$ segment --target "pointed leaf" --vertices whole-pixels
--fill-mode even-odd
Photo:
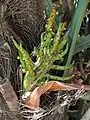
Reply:
[[[75,55],[77,53],[88,48],[90,48],[90,33],[89,35],[80,37],[81,38],[78,38],[74,52]]]

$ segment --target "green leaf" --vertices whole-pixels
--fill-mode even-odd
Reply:
[[[80,37],[81,38],[78,38],[74,52],[75,55],[77,53],[88,48],[90,48],[90,33],[89,35]]]
[[[82,99],[89,100],[90,100],[90,91],[88,91],[82,98]]]
[[[49,17],[53,7],[52,0],[45,0],[45,9],[46,17]]]
[[[79,32],[82,22],[84,15],[85,14],[88,3],[88,0],[79,0],[78,3],[74,16],[72,21],[71,28],[69,35],[70,39],[69,40],[69,48],[70,48],[67,62],[67,65],[69,65],[72,59],[73,54],[75,49],[76,44]]]
[[[29,90],[31,85],[33,82],[33,78],[30,74],[29,71],[27,71],[24,77],[23,86],[24,90],[27,91]]]
[[[66,65],[70,65],[74,52],[76,44],[80,29],[84,16],[86,11],[89,0],[78,0],[77,6],[75,12],[75,13],[72,20],[71,28],[70,29],[68,37],[69,36],[67,39],[68,39],[69,46],[69,50],[67,55],[65,59],[66,59]],[[69,74],[67,73],[69,72],[65,71],[63,76],[67,76]]]

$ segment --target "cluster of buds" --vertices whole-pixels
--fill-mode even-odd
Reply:
[[[46,31],[48,31],[52,32],[53,30],[54,23],[56,15],[56,11],[54,7],[50,16],[47,21],[47,23],[45,27],[46,27]]]

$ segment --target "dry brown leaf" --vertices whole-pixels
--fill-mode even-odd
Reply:
[[[82,89],[86,90],[90,90],[90,86],[89,85],[77,84],[71,84],[63,83],[56,81],[51,81],[47,83],[42,86],[35,88],[34,90],[29,97],[27,97],[25,101],[24,101],[26,105],[27,105],[31,108],[35,108],[39,107],[40,103],[40,96],[46,92],[48,91],[52,91],[65,90],[72,90],[84,88]]]

